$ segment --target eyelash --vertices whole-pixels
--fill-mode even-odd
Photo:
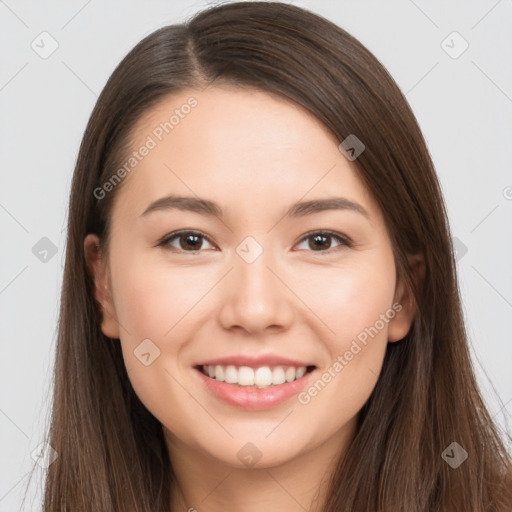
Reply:
[[[181,230],[170,233],[160,240],[157,246],[162,246],[164,249],[184,253],[190,253],[195,254],[202,251],[200,250],[196,250],[186,251],[182,249],[178,249],[169,245],[170,242],[178,238],[182,235],[188,234],[197,235],[207,241],[212,245],[214,245],[210,238],[199,231],[189,230]],[[317,251],[308,251],[315,253],[330,253],[334,250],[343,246],[349,247],[349,248],[353,246],[353,242],[348,237],[332,231],[326,230],[321,230],[317,231],[313,231],[306,234],[299,242],[299,244],[308,239],[316,235],[326,235],[341,243],[339,246],[325,250]]]

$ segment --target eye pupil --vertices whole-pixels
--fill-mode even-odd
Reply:
[[[180,237],[180,246],[185,249],[186,248],[183,243],[181,245],[181,241],[186,240],[186,244],[192,245],[192,249],[197,249],[198,246],[199,248],[201,244],[200,241],[201,236],[194,234],[184,234]],[[188,244],[190,239],[194,239],[196,241],[191,243],[193,244]]]
[[[322,244],[325,244],[325,240],[330,238],[330,235],[318,234],[311,237],[314,241],[313,245],[309,244],[311,248],[322,248]],[[326,244],[329,245],[331,244]]]

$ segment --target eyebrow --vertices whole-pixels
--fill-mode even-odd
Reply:
[[[165,211],[174,209],[192,212],[221,219],[225,218],[225,213],[218,204],[210,200],[202,198],[170,195],[156,200],[149,205],[139,217],[144,217],[154,212],[161,211]],[[283,216],[295,218],[329,210],[347,210],[357,212],[369,219],[369,214],[361,205],[345,198],[339,197],[333,197],[329,198],[312,200],[294,203]]]

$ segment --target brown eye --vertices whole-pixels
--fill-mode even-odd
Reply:
[[[164,238],[158,245],[167,249],[185,252],[197,252],[203,249],[203,242],[211,243],[207,237],[200,232],[187,230],[189,231],[181,231],[172,233]],[[313,252],[323,253],[328,252],[341,246],[351,247],[352,243],[348,238],[340,234],[328,231],[320,231],[307,234],[301,241],[301,243],[308,242],[307,249]],[[333,240],[338,244],[333,246]]]
[[[321,231],[308,234],[300,242],[308,241],[308,249],[314,252],[326,252],[333,249],[332,244],[332,239],[339,243],[334,248],[341,246],[346,246],[350,247],[352,245],[350,241],[345,237],[340,234],[335,233],[327,231]]]
[[[201,250],[205,240],[210,243],[204,235],[195,231],[180,231],[172,234],[162,240],[158,245],[167,248],[179,250],[186,252],[193,252]],[[178,246],[172,244],[177,241]]]

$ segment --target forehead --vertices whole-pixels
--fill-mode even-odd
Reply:
[[[170,192],[208,197],[222,204],[237,204],[243,209],[275,204],[295,202],[305,195],[328,196],[334,193],[356,196],[371,210],[371,199],[356,173],[354,164],[348,161],[338,149],[339,141],[320,121],[304,108],[280,96],[257,90],[227,86],[197,90],[189,89],[167,96],[142,116],[136,124],[132,133],[132,150],[139,153],[136,166],[126,176],[120,202],[141,213],[148,202]]]
[[[186,148],[196,147],[209,152],[209,157],[221,152],[224,161],[228,155],[226,149],[236,158],[242,159],[244,154],[257,151],[261,157],[276,158],[280,150],[284,150],[288,160],[291,152],[324,151],[329,142],[337,146],[336,139],[319,120],[303,107],[279,95],[249,88],[229,86],[210,87],[204,90],[188,90],[167,96],[142,116],[135,126],[134,133],[136,142],[142,142],[148,134],[152,134],[159,145],[169,145],[175,142],[174,152],[178,150],[186,142]]]

